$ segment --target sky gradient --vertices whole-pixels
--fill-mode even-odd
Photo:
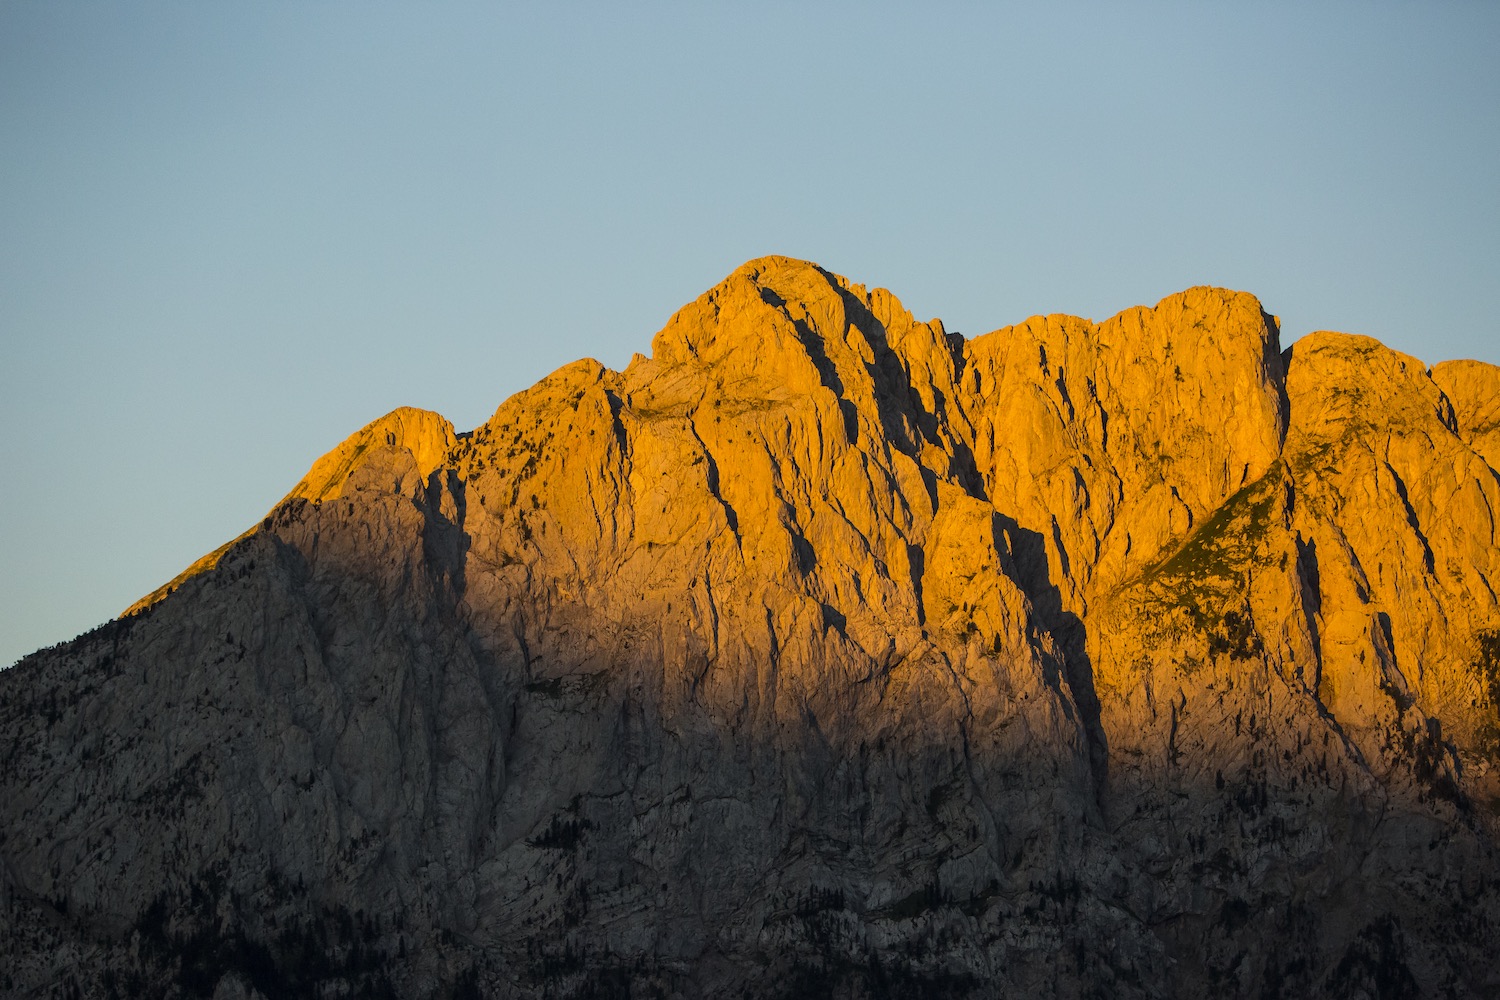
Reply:
[[[1500,363],[1500,17],[1497,3],[930,5],[607,5],[40,3],[0,0],[0,457],[16,475],[0,502],[0,664],[98,625],[264,515],[316,458],[365,423],[402,404],[437,409],[465,430],[485,420],[504,398],[579,356],[620,368],[673,313],[746,259],[773,252],[808,258],[859,282],[890,287],[913,312],[971,336],[1045,312],[1103,317],[1199,283],[1250,290],[1283,319],[1284,343],[1317,328],[1368,334],[1430,363],[1459,356]]]

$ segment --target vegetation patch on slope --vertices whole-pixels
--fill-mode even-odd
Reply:
[[[1147,625],[1154,638],[1178,636],[1191,632],[1206,637],[1208,653],[1238,660],[1258,656],[1263,646],[1242,592],[1245,571],[1252,566],[1268,563],[1271,558],[1263,543],[1279,508],[1283,483],[1283,466],[1278,460],[1264,475],[1240,489],[1201,524],[1176,551],[1122,589],[1124,600],[1137,608],[1136,619]]]

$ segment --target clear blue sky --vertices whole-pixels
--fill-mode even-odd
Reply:
[[[369,420],[403,403],[439,410],[464,429],[483,421],[506,396],[581,355],[619,367],[681,306],[750,256],[785,252],[894,291],[918,314],[972,335],[1046,311],[1102,317],[1200,282],[1248,289],[1283,318],[1286,340],[1320,327],[1366,333],[1430,362],[1463,355],[1500,363],[1500,3],[1340,3],[860,4],[96,3],[0,1],[0,452],[12,479],[0,498],[0,664],[98,624],[264,514],[317,456]]]

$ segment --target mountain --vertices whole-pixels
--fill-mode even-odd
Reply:
[[[624,372],[581,360],[516,395],[468,434],[427,411],[397,409],[323,457],[262,522],[105,626],[0,673],[0,988],[15,996],[781,997],[1482,997],[1500,994],[1500,473],[1500,368],[1469,361],[1426,366],[1365,337],[1319,332],[1282,351],[1276,322],[1250,294],[1198,287],[1102,322],[1048,315],[968,340],[814,264],[774,256],[749,262],[676,315]]]

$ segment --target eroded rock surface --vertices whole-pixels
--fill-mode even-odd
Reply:
[[[0,988],[18,995],[338,996],[1493,996],[1500,987],[1500,641],[1497,443],[1500,369],[1472,361],[1425,367],[1364,337],[1316,333],[1282,353],[1275,322],[1250,295],[1200,287],[1100,323],[1052,315],[969,340],[913,318],[895,298],[786,257],[750,262],[677,314],[623,373],[579,361],[510,399],[469,435],[425,411],[396,410],[324,457],[264,521],[101,629],[0,673]]]

